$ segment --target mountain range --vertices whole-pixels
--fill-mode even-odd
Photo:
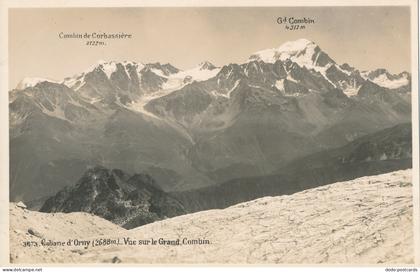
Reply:
[[[88,170],[100,165],[107,169],[120,169],[128,178],[138,173],[149,176],[155,187],[165,193],[170,192],[165,198],[172,200],[172,193],[182,199],[183,192],[203,190],[257,177],[269,177],[291,168],[293,164],[312,155],[339,150],[359,139],[398,125],[411,122],[411,75],[407,72],[393,74],[384,69],[361,71],[347,64],[338,64],[315,43],[305,39],[285,43],[278,48],[262,50],[251,55],[245,63],[232,63],[217,67],[209,62],[204,62],[190,70],[182,71],[170,64],[102,61],[76,75],[57,81],[42,79],[25,79],[9,92],[10,148],[10,199],[29,201],[56,194],[66,186],[73,186]],[[186,210],[194,210],[188,203],[185,199],[183,205]],[[204,203],[202,208],[212,206]]]

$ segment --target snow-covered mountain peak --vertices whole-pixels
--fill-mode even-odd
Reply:
[[[22,79],[18,84],[15,89],[19,90],[23,90],[29,87],[33,87],[42,82],[48,82],[57,83],[57,81],[49,79],[38,77],[29,77]]]
[[[120,62],[112,60],[112,61],[100,60],[83,71],[83,72],[70,77],[65,78],[61,83],[65,85],[70,88],[77,89],[83,85],[85,81],[84,78],[87,74],[94,72],[104,72],[109,80],[114,72],[115,73],[118,69],[118,67],[122,67],[127,75],[129,69],[133,67],[136,69],[137,73],[139,73],[146,66],[142,63],[138,63],[133,61],[126,61]]]
[[[410,82],[410,77],[409,73],[405,72],[395,75],[390,73],[385,69],[375,69],[377,70],[368,71],[364,71],[361,73],[362,77],[373,82],[379,86],[391,89],[397,89],[404,86],[408,85]]]
[[[107,61],[101,60],[87,70],[86,69],[85,73],[93,71],[96,69],[100,69],[101,70],[106,74],[109,79],[116,70],[117,72],[117,66],[120,65],[126,69],[130,66],[132,66],[136,67],[138,72],[145,67],[145,65],[141,63],[137,63],[132,61],[125,61],[121,62],[113,61]]]
[[[140,70],[144,68],[146,66],[142,63],[138,63],[133,61],[124,61],[120,62],[112,60],[110,61],[100,60],[82,72],[85,74],[95,71],[97,69],[101,70],[106,74],[108,78],[117,70],[117,66],[120,65],[126,68],[130,66],[132,66],[137,67],[139,71]]]
[[[171,91],[179,89],[184,86],[194,81],[203,81],[207,80],[216,76],[221,69],[217,67],[211,63],[207,61],[205,61],[190,69],[184,70],[183,71],[179,70],[175,73],[166,76],[167,80],[162,86],[163,89],[167,91]]]
[[[313,42],[306,39],[299,39],[295,41],[289,41],[284,43],[277,48],[268,49],[259,51],[251,55],[249,59],[251,61],[255,60],[262,61],[269,63],[273,63],[278,60],[284,61],[288,59],[294,61],[299,60],[298,64],[305,64],[309,63],[311,64],[314,62],[313,57],[318,46]]]
[[[145,64],[145,67],[157,75],[161,77],[168,77],[179,72],[180,72],[180,70],[169,63],[162,64],[159,62],[155,62],[157,63],[151,63]]]
[[[170,76],[169,79],[171,82],[175,81],[179,81],[180,83],[179,87],[180,86],[188,82],[195,81],[202,81],[207,80],[217,75],[217,74],[220,70],[221,69],[215,66],[211,63],[207,61],[205,61],[194,67],[193,68],[182,71],[180,71]]]

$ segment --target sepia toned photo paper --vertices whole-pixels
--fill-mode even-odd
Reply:
[[[1,260],[3,266],[124,265],[314,265],[409,267],[419,266],[418,23],[417,1],[370,1],[157,1],[105,2],[1,1],[1,8],[1,162]]]

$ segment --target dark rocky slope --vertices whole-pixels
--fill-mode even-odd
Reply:
[[[181,203],[163,191],[149,175],[137,174],[130,176],[119,170],[115,169],[111,170],[101,167],[96,167],[87,171],[75,186],[66,188],[60,191],[54,196],[47,200],[40,210],[42,212],[62,212],[66,213],[79,211],[91,213],[106,219],[126,228],[132,228],[162,219],[179,215],[184,213],[184,209]]]
[[[173,196],[180,200],[188,212],[227,207],[239,203],[266,196],[275,196],[293,193],[331,183],[353,179],[359,177],[379,174],[412,167],[412,137],[411,124],[401,124],[358,139],[342,147],[319,152],[296,160],[279,169],[275,173],[270,175],[236,179],[214,186],[181,192],[173,193]]]

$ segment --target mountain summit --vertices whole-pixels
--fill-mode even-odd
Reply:
[[[148,63],[101,61],[88,69],[59,83],[41,81],[34,84],[22,84],[23,90],[13,90],[9,93],[10,143],[10,197],[12,201],[31,200],[56,193],[66,185],[73,185],[91,165],[102,165],[110,169],[118,168],[128,173],[148,173],[164,191],[187,190],[218,184],[240,178],[269,175],[294,160],[320,151],[343,146],[359,138],[399,124],[411,122],[411,79],[408,73],[394,75],[384,69],[364,73],[348,64],[340,65],[312,41],[302,39],[285,43],[278,47],[257,52],[246,63],[231,63],[218,67],[206,61],[191,69],[181,70],[168,63]]]
[[[278,60],[285,61],[288,59],[300,65],[309,68],[313,68],[317,66],[324,67],[329,64],[334,64],[334,61],[326,54],[322,51],[318,45],[313,42],[306,39],[298,39],[300,40],[286,42],[277,48],[268,49],[256,52],[250,56],[249,60],[259,60],[263,61],[267,63],[273,63]]]
[[[39,83],[43,82],[47,82],[58,83],[54,80],[44,78],[34,77],[28,77],[23,79],[22,79],[15,88],[17,90],[23,90],[27,88],[34,87]]]

